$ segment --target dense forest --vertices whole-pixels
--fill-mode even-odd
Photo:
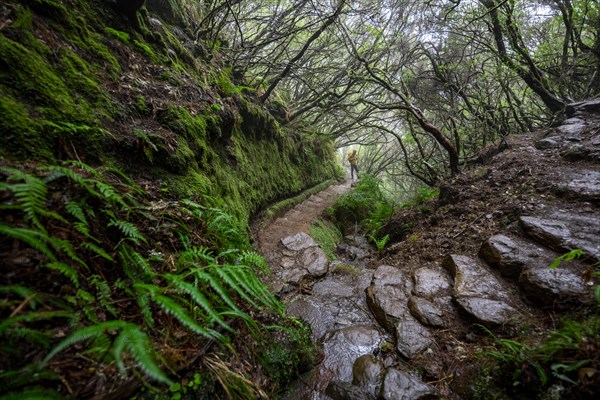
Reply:
[[[319,362],[320,352],[311,339],[310,324],[286,313],[286,303],[270,289],[270,265],[258,251],[251,227],[276,218],[296,203],[344,178],[346,151],[358,148],[362,180],[357,189],[327,210],[329,221],[321,222],[324,231],[362,228],[381,261],[387,245],[419,239],[407,231],[431,212],[425,202],[459,190],[465,172],[483,164],[508,147],[509,137],[559,126],[576,111],[577,103],[600,95],[600,4],[593,0],[355,0],[137,0],[5,0],[0,3],[0,399],[111,399],[282,398],[292,382]],[[583,301],[574,335],[589,345],[583,352],[570,347],[568,370],[553,377],[570,383],[584,365],[595,385],[599,379],[597,349],[598,305]],[[573,248],[561,261],[584,258],[597,276],[597,254]],[[524,347],[507,340],[515,359],[527,365]],[[593,396],[597,386],[574,393]],[[402,214],[413,206],[419,218]],[[551,365],[568,365],[564,358]],[[334,243],[328,256],[335,260]]]

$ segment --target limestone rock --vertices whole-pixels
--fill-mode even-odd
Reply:
[[[450,294],[451,292],[451,285],[449,277],[443,271],[439,271],[424,267],[415,271],[413,275],[414,281],[414,286],[413,293],[418,296],[425,297],[431,297]]]
[[[489,265],[497,269],[503,275],[517,279],[525,267],[538,263],[542,260],[547,260],[542,249],[532,244],[517,239],[513,239],[504,235],[494,235],[482,244],[479,254]]]
[[[442,328],[446,326],[443,317],[443,310],[433,303],[426,299],[416,296],[411,296],[408,302],[408,306],[412,315],[418,320],[425,325]]]
[[[442,265],[453,274],[455,280],[453,296],[456,302],[462,309],[483,324],[499,325],[515,323],[518,318],[519,314],[515,308],[508,303],[514,301],[509,292],[499,280],[494,275],[475,260],[465,256],[451,255],[445,258]]]
[[[321,365],[332,373],[331,380],[342,382],[351,382],[353,377],[353,364],[361,355],[370,354],[376,349],[385,341],[384,337],[377,327],[373,325],[354,325],[333,332],[325,338],[323,345],[324,358]]]
[[[397,322],[404,319],[411,318],[407,305],[408,297],[402,288],[396,286],[388,285],[383,286],[371,285],[366,291],[367,304],[378,323],[391,333],[395,335],[395,329]]]
[[[600,222],[598,218],[592,214],[588,215],[582,211],[577,215],[561,210],[549,210],[546,214],[539,216],[520,216],[520,223],[528,235],[541,243],[559,251],[567,251],[575,248],[579,248],[596,260],[600,260],[600,242],[598,239],[598,232],[600,232]]]
[[[396,328],[397,350],[406,358],[410,359],[429,346],[432,342],[432,336],[428,329],[412,318],[400,321],[397,325]]]
[[[578,271],[568,267],[559,267],[554,269],[544,268],[532,268],[526,271],[520,276],[519,283],[525,297],[538,305],[547,306],[561,307],[574,302],[592,302],[591,286],[586,285],[582,276]]]
[[[298,234],[281,239],[281,243],[288,249],[294,251],[300,251],[308,248],[318,246],[314,239],[304,232],[297,233]]]
[[[385,400],[421,400],[438,399],[439,397],[431,386],[424,383],[419,379],[396,369],[389,369],[385,376],[383,384],[382,398]]]

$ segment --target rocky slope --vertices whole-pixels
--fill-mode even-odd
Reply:
[[[269,281],[290,305],[289,312],[309,322],[313,329],[312,338],[322,346],[322,359],[315,369],[297,384],[290,399],[313,399],[546,398],[592,398],[600,392],[599,328],[594,288],[599,282],[592,265],[600,260],[600,119],[597,115],[599,102],[588,102],[572,106],[570,118],[558,127],[511,138],[509,149],[445,185],[438,200],[425,202],[399,212],[386,227],[397,238],[382,257],[375,254],[361,237],[348,236],[338,248],[339,260],[328,264],[324,254],[297,221],[297,210],[278,221],[292,220],[295,231],[280,231],[279,247],[263,246],[277,278]],[[557,343],[556,330],[570,317],[591,329],[559,350],[545,347],[547,353],[539,354],[527,350],[544,343]],[[547,268],[561,255],[576,248],[583,252],[579,260],[563,261],[558,268]]]

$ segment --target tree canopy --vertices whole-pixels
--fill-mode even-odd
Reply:
[[[600,89],[600,7],[596,1],[548,0],[532,1],[512,0],[389,0],[385,1],[307,0],[234,1],[209,1],[206,17],[197,25],[197,36],[210,39],[224,52],[237,78],[258,91],[261,100],[274,109],[286,108],[282,122],[336,138],[340,146],[355,144],[377,148],[364,152],[363,162],[373,174],[385,175],[390,179],[412,177],[428,185],[434,185],[446,176],[456,174],[464,164],[474,161],[483,149],[513,133],[531,130],[551,123],[561,116],[566,104],[597,95]]]

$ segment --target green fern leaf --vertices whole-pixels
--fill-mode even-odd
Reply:
[[[136,275],[140,273],[147,276],[151,276],[156,275],[152,268],[148,260],[130,246],[126,244],[120,244],[118,251],[118,255],[122,263],[125,270],[128,274],[130,278],[136,280]],[[131,266],[137,267],[134,275],[131,271]]]
[[[147,242],[146,238],[140,233],[136,226],[129,222],[121,220],[113,219],[107,226],[113,226],[119,229],[123,233],[125,237],[137,244],[141,241],[145,243]]]
[[[49,237],[49,243],[55,250],[64,252],[70,259],[76,262],[87,270],[90,268],[87,265],[82,259],[78,257],[75,251],[71,242],[65,239],[60,239],[53,237]]]
[[[208,264],[215,264],[216,261],[212,254],[212,251],[205,247],[195,247],[195,246],[185,250],[185,251],[180,254],[176,263],[176,267],[188,266],[197,262],[202,261]]]
[[[0,234],[19,240],[27,244],[31,247],[43,254],[51,260],[56,261],[56,257],[54,253],[47,245],[50,240],[46,233],[27,228],[23,228],[13,227],[1,224],[0,225]]]
[[[174,275],[167,274],[166,277],[171,283],[174,286],[181,291],[189,295],[198,306],[202,307],[212,320],[211,322],[216,322],[224,328],[232,332],[232,329],[222,318],[207,298],[193,285],[183,281],[181,277]]]
[[[109,261],[114,261],[113,257],[110,256],[105,250],[98,246],[93,243],[87,242],[85,242],[81,244],[82,249],[83,248],[89,250]]]
[[[190,316],[182,306],[172,299],[172,298],[160,295],[154,295],[152,298],[165,312],[172,315],[183,325],[195,333],[210,339],[222,341],[224,340],[224,336],[213,330],[204,328],[197,324],[195,320]]]
[[[270,274],[271,272],[268,264],[263,256],[253,251],[244,250],[242,252],[237,260],[237,264],[244,266],[256,267],[260,271],[266,274]]]
[[[17,323],[24,322],[39,321],[48,320],[56,318],[69,318],[73,316],[72,312],[60,311],[39,311],[37,312],[30,312],[19,314],[13,317],[10,317],[0,322],[0,334],[9,327]]]
[[[73,268],[65,263],[59,262],[54,262],[46,264],[47,269],[48,268],[59,272],[70,280],[77,289],[79,286],[78,272]]]
[[[260,308],[258,304],[252,298],[248,296],[242,285],[238,282],[237,278],[233,273],[233,271],[225,266],[218,268],[214,268],[213,270],[236,294],[240,296],[244,299],[254,307],[258,309]]]
[[[94,181],[95,185],[98,189],[101,194],[104,198],[104,199],[113,204],[119,204],[126,208],[129,206],[123,201],[121,196],[119,195],[114,187],[104,182],[98,181]]]
[[[228,292],[222,284],[221,286],[220,280],[216,277],[198,268],[193,270],[194,275],[200,280],[208,284],[219,296],[226,304],[231,309],[235,311],[241,312],[241,311],[236,304],[232,299]],[[213,271],[213,269],[218,268],[218,266],[210,268],[206,270]]]
[[[71,201],[70,201],[65,204],[65,208],[68,213],[77,219],[82,223],[88,226],[88,222],[83,209],[78,203]]]
[[[162,372],[155,362],[150,349],[152,349],[148,336],[134,324],[119,320],[114,320],[101,323],[83,328],[78,330],[62,341],[46,356],[40,365],[40,369],[45,368],[49,361],[60,352],[66,348],[79,342],[84,341],[105,335],[107,331],[121,331],[114,344],[112,352],[116,362],[121,367],[123,367],[123,362],[121,356],[122,351],[127,347],[138,363],[137,366],[149,376],[159,381],[172,384],[168,377]]]
[[[174,383],[163,373],[154,360],[152,353],[148,350],[152,348],[149,337],[136,326],[130,323],[130,326],[123,330],[117,339],[124,338],[119,341],[125,342],[128,349],[137,362],[136,367],[142,370],[145,374],[158,381],[165,383],[170,386]]]

